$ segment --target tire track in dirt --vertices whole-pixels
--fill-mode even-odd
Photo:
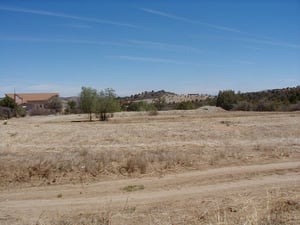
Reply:
[[[300,185],[300,162],[285,162],[270,164],[232,167],[213,169],[205,171],[195,171],[173,175],[168,175],[162,178],[139,178],[100,182],[85,186],[79,185],[63,185],[43,187],[38,187],[6,191],[0,192],[0,214],[7,217],[22,218],[29,221],[37,217],[45,211],[50,212],[70,213],[83,208],[92,210],[96,206],[101,208],[108,205],[113,208],[118,208],[127,202],[131,205],[143,205],[178,200],[182,200],[195,197],[204,197],[215,193],[219,193],[236,190],[247,190],[260,187],[268,187],[276,185]],[[143,184],[146,189],[139,191],[130,193],[122,191],[121,188],[133,184]],[[246,173],[254,173],[258,175],[253,177],[251,179],[239,178],[240,175]],[[219,176],[232,176],[232,180],[218,181]],[[204,185],[198,184],[199,180],[208,180],[211,182]],[[281,175],[275,174],[281,170],[285,171]],[[57,193],[62,193],[62,198],[57,197]],[[266,172],[270,174],[263,176],[259,175]],[[216,176],[216,180],[212,179]]]

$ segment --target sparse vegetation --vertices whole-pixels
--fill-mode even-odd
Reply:
[[[0,130],[0,181],[0,199],[9,199],[9,201],[0,201],[0,208],[8,217],[4,219],[10,224],[20,224],[20,219],[23,224],[171,224],[251,224],[255,225],[272,224],[298,224],[299,216],[299,188],[292,193],[293,188],[298,187],[299,131],[298,127],[299,119],[298,112],[270,113],[244,112],[228,112],[212,107],[206,107],[198,110],[182,111],[163,111],[153,118],[146,112],[119,112],[106,123],[72,123],[73,119],[85,121],[86,116],[81,114],[50,117],[31,117],[9,120],[9,126],[2,126]],[[21,200],[29,215],[35,215],[34,222],[26,222],[31,219],[25,216],[22,210],[14,210]],[[280,193],[273,190],[266,192],[273,185],[287,189]],[[102,210],[111,203],[111,210]],[[32,208],[26,208],[28,199]],[[284,162],[289,166],[277,166]],[[37,199],[47,199],[47,201],[34,201]],[[275,163],[270,168],[268,163]],[[24,197],[23,192],[30,193]],[[76,203],[72,204],[75,197]]]
[[[59,218],[52,219],[52,221],[48,224],[57,225],[111,225],[111,213],[109,212],[99,212],[101,213],[89,214],[81,214],[73,217],[61,215]]]
[[[194,103],[189,101],[185,102],[182,102],[177,104],[176,109],[181,110],[188,110],[195,109],[196,107]]]
[[[128,192],[132,192],[140,190],[143,190],[145,188],[144,185],[129,185],[127,186],[122,188],[123,191]]]
[[[148,103],[145,101],[141,101],[137,102],[133,102],[129,104],[126,110],[129,111],[157,111],[156,107],[152,103]]]
[[[121,210],[100,210],[94,213],[83,213],[71,216],[65,215],[61,215],[54,219],[49,224],[61,225],[70,224],[80,225],[84,224],[93,225],[124,224],[152,224],[154,220],[158,224],[164,224],[168,225],[177,224],[188,224],[192,225],[207,224],[212,224],[233,225],[237,224],[258,225],[297,225],[300,220],[300,201],[298,193],[299,189],[280,189],[276,190],[272,189],[265,191],[259,195],[259,199],[249,192],[244,192],[238,196],[230,195],[219,200],[215,198],[211,197],[201,201],[197,201],[193,203],[191,201],[174,203],[171,206],[164,204],[140,210],[135,207]],[[289,191],[290,196],[286,196],[287,191]],[[141,215],[138,217],[136,210]],[[180,209],[176,209],[180,206],[178,204],[182,205]]]
[[[14,99],[11,98],[7,96],[0,100],[0,119],[10,119],[10,118],[15,116],[19,117],[23,117],[26,116],[26,112],[22,107],[17,105],[14,100]]]
[[[259,92],[241,93],[240,92],[236,93],[232,90],[220,91],[217,98],[217,102],[216,106],[222,107],[227,110],[257,111],[293,111],[300,110],[299,104],[300,100],[300,86],[293,88],[278,89],[262,91]]]

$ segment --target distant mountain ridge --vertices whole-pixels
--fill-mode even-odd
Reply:
[[[163,90],[155,91],[151,90],[153,91],[146,91],[133,95],[124,98],[128,101],[133,102],[145,101],[149,103],[153,102],[155,100],[163,98],[166,102],[167,103],[177,103],[190,101],[192,102],[196,102],[201,101],[213,96],[208,95],[204,94],[178,94],[171,92],[170,92]]]

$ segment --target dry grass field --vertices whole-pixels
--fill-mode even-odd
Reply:
[[[86,122],[87,115],[48,116],[11,119],[5,124],[2,120],[0,126],[0,224],[61,225],[76,224],[85,225],[132,224],[167,225],[192,224],[217,224],[221,225],[236,224],[263,225],[300,224],[300,113],[227,112],[214,108],[199,109],[201,110],[159,112],[156,116],[140,112],[118,113],[107,122]]]

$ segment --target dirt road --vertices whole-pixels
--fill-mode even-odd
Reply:
[[[233,167],[220,168],[203,171],[195,171],[161,177],[149,177],[100,182],[91,184],[82,184],[66,185],[48,186],[9,190],[0,193],[0,224],[34,224],[40,220],[53,218],[57,215],[65,215],[78,214],[82,212],[93,212],[109,208],[113,212],[126,208],[143,208],[144,212],[146,208],[170,202],[182,202],[193,199],[204,199],[209,196],[213,196],[221,198],[223,193],[230,191],[231,193],[257,189],[265,191],[269,188],[275,187],[300,186],[300,162],[283,162],[270,164]],[[124,191],[123,188],[130,185],[143,185],[144,188],[133,192]],[[112,224],[119,224],[118,219]]]

